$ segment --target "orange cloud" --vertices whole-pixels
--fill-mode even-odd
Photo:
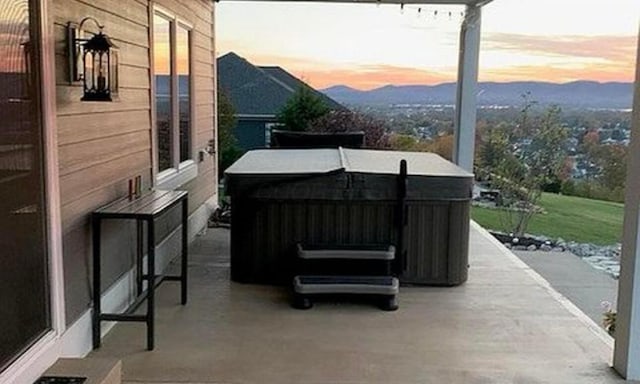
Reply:
[[[480,81],[535,81],[566,82],[578,80],[609,81],[634,81],[637,41],[636,36],[579,36],[575,35],[541,36],[501,33],[489,33],[483,37],[481,57],[489,58],[493,55],[494,59],[479,68]],[[361,89],[370,89],[390,84],[400,85],[417,84],[433,84],[455,81],[457,76],[457,67],[440,68],[436,71],[415,67],[380,64],[324,62],[310,58],[290,57],[282,55],[252,54],[239,53],[256,65],[279,65],[319,89],[335,85],[342,84]],[[496,54],[502,51],[520,60],[509,63],[508,58],[496,62]],[[531,56],[532,62],[522,59]]]
[[[571,35],[549,36],[537,36],[502,33],[489,33],[483,39],[483,49],[494,50],[506,50],[546,55],[602,59],[615,62],[635,60],[637,36],[581,36]]]
[[[363,90],[376,88],[388,84],[399,85],[432,84],[454,81],[456,77],[449,73],[433,72],[415,68],[401,67],[386,65],[369,65],[365,66],[358,66],[352,69],[322,70],[309,70],[301,72],[303,79],[316,88],[322,89],[337,84],[344,84]]]
[[[248,52],[235,51],[253,64],[259,66],[277,65],[283,68],[308,83],[315,88],[321,89],[336,85],[342,84],[363,90],[375,88],[390,84],[398,85],[421,84],[435,84],[445,82],[455,81],[456,69],[454,68],[447,72],[431,71],[418,68],[380,64],[369,65],[330,63],[302,58],[282,56],[278,55],[252,54]]]

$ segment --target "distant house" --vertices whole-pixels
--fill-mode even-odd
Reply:
[[[239,146],[243,149],[251,149],[267,147],[270,140],[271,129],[277,124],[277,114],[299,87],[307,87],[323,99],[329,108],[335,110],[345,110],[346,108],[327,96],[313,89],[307,84],[280,67],[274,66],[256,66],[232,52],[217,58],[219,82],[220,86],[235,107],[237,123],[235,134]]]

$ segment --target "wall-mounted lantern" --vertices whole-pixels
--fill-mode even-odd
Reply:
[[[83,87],[83,95],[80,101],[112,101],[114,95],[117,91],[117,48],[103,31],[104,26],[95,19],[87,16],[79,24],[69,23],[67,29],[69,53],[70,83],[82,81]],[[99,32],[88,39],[83,37],[84,33],[83,27],[85,22],[91,20],[97,25]]]

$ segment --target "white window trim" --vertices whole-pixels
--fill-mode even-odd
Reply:
[[[156,177],[156,186],[160,189],[167,189],[172,190],[178,188],[197,177],[198,173],[198,168],[196,162],[192,159],[181,162],[177,168],[171,168],[158,173]]]
[[[194,130],[195,112],[194,72],[193,51],[193,25],[178,17],[173,13],[154,3],[149,9],[150,31],[150,79],[152,100],[151,105],[152,143],[152,173],[155,187],[161,189],[175,189],[196,178],[198,174],[198,169],[196,161],[195,134]],[[175,43],[176,30],[178,26],[189,30],[189,62],[190,84],[189,88],[190,98],[190,111],[191,159],[180,162],[174,167],[159,172],[159,163],[156,110],[155,95],[155,75],[153,63],[154,59],[153,40],[154,35],[153,24],[154,15],[159,15],[171,21],[171,45]],[[172,49],[171,60],[172,92],[176,89],[178,80],[175,72],[176,50]],[[178,110],[178,100],[172,97],[172,117],[175,121]],[[179,157],[179,140],[174,140],[173,147],[174,156]],[[177,130],[179,137],[179,123],[173,130]]]
[[[45,191],[47,241],[51,329],[30,347],[0,374],[0,383],[25,383],[35,381],[60,355],[60,338],[66,329],[62,245],[62,230],[60,206],[58,152],[56,121],[55,44],[52,19],[50,16],[51,0],[31,3],[36,5],[35,12],[39,12],[40,28],[39,34],[40,44],[42,97],[41,104],[43,138]]]

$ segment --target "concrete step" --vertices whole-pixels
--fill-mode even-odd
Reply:
[[[42,377],[55,377],[59,378],[66,377],[75,377],[73,378],[83,377],[87,379],[83,384],[121,384],[122,376],[121,361],[116,359],[92,358],[85,358],[81,359],[71,358],[64,358],[59,360],[44,373]],[[42,383],[55,383],[55,381],[42,381]]]
[[[395,255],[395,247],[391,245],[387,246],[368,246],[364,245],[350,246],[335,246],[330,247],[326,246],[311,246],[298,244],[298,257],[302,259],[312,260],[327,259],[339,259],[362,260],[374,260],[389,261],[394,259]]]

